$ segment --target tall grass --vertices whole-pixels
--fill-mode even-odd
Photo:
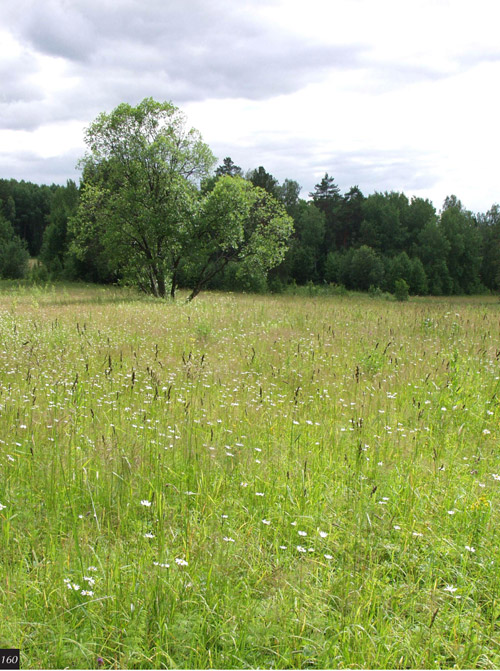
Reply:
[[[6,288],[0,295],[0,647],[21,647],[23,668],[451,668],[497,668],[500,664],[500,617],[498,523],[500,497],[499,404],[499,304],[492,299],[415,299],[403,304],[361,297],[263,297],[204,294],[191,304],[151,301],[116,290],[79,287],[26,289]]]

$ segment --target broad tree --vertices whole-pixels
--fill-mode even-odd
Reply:
[[[83,181],[77,214],[70,221],[70,231],[73,237],[73,249],[83,258],[90,246],[95,245],[110,266],[123,278],[157,297],[174,296],[181,277],[190,278],[191,299],[231,261],[254,263],[266,271],[282,259],[292,224],[282,205],[268,194],[240,177],[220,176],[211,190],[201,195],[199,183],[208,176],[215,160],[209,148],[202,140],[198,131],[186,127],[184,115],[169,102],[160,103],[148,98],[135,107],[124,103],[108,114],[102,113],[86,131],[86,141],[89,151],[82,161]]]
[[[286,211],[284,206],[265,190],[240,177],[223,176],[219,178],[214,188],[203,200],[193,223],[190,253],[185,255],[184,264],[191,267],[190,300],[196,296],[210,281],[216,275],[222,272],[230,263],[239,262],[245,267],[245,271],[267,275],[268,270],[278,265],[283,259],[288,246],[288,241],[293,231],[293,221]]]
[[[184,115],[170,102],[159,103],[148,97],[135,107],[123,103],[110,113],[101,113],[87,130],[85,138],[89,151],[82,160],[83,182],[78,213],[70,222],[76,251],[82,256],[93,239],[98,238],[110,265],[120,271],[124,278],[138,285],[141,289],[158,297],[165,297],[168,290],[168,282],[175,274],[189,240],[189,233],[196,208],[198,181],[207,175],[216,160],[196,129],[187,129]]]

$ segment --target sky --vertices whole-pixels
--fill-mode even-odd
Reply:
[[[500,153],[499,111],[500,53],[500,2],[494,0],[42,0],[0,0],[0,177],[50,184],[81,178],[76,164],[85,151],[83,131],[101,111],[110,111],[123,101],[135,105],[146,97],[171,101],[186,114],[188,125],[197,128],[220,162],[228,155],[245,171],[262,165],[282,183],[286,178],[298,181],[305,199],[327,172],[344,193],[356,184],[366,196],[376,191],[402,191],[408,196],[428,197],[439,211],[447,195],[455,194],[472,212],[485,212],[500,199],[498,160]]]

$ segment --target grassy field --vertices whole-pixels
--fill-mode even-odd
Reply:
[[[203,294],[191,304],[152,301],[118,289],[76,287],[20,288],[3,285],[0,298],[0,648],[22,648],[22,668],[498,668],[500,664],[500,555],[498,532],[500,497],[500,304],[497,298],[414,299],[406,304],[360,296],[320,298]]]

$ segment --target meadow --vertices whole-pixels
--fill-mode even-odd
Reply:
[[[500,494],[500,304],[497,297],[412,299],[404,304],[358,295],[323,297],[260,296],[204,293],[191,303],[153,300],[116,288],[73,286],[23,287],[0,285],[0,648],[21,648],[21,668],[500,668],[500,551],[498,541]]]

